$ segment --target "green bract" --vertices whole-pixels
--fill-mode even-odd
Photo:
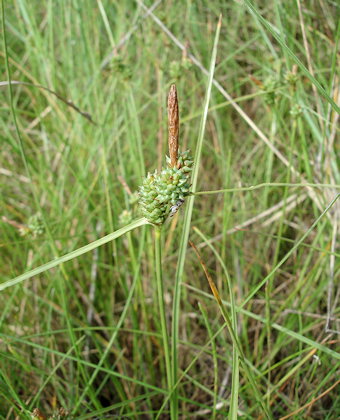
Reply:
[[[153,174],[148,174],[139,190],[139,204],[142,214],[150,223],[158,225],[163,224],[169,214],[171,207],[176,205],[179,200],[183,200],[189,193],[190,186],[189,179],[193,164],[193,161],[188,151],[179,154],[177,167],[170,167],[163,169],[160,173],[156,170]],[[167,157],[167,162],[169,165],[169,160]]]

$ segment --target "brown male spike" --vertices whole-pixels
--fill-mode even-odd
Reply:
[[[168,141],[169,149],[170,163],[171,167],[175,167],[177,165],[178,153],[179,131],[179,112],[178,105],[177,92],[175,84],[172,84],[168,96]]]

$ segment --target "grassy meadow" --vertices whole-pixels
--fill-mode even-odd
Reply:
[[[0,419],[173,419],[307,419],[334,420],[340,417],[339,297],[340,249],[336,241],[340,230],[339,85],[339,6],[332,0],[307,1],[211,0],[1,0],[0,93],[1,97],[0,208]],[[167,96],[172,83],[177,85],[180,119],[180,151],[190,150],[194,158],[190,194],[178,211],[159,228],[140,216],[137,192],[147,174],[166,167],[167,143]]]

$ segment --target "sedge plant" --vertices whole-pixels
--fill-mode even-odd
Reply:
[[[155,229],[154,235],[155,251],[155,267],[157,286],[157,292],[162,335],[168,388],[170,393],[173,388],[170,345],[166,317],[166,312],[164,300],[164,293],[162,273],[162,227],[168,216],[172,217],[183,203],[185,198],[190,194],[190,185],[189,180],[193,165],[193,161],[188,150],[179,154],[179,112],[176,85],[171,85],[168,97],[168,135],[169,157],[167,157],[167,167],[158,172],[156,169],[153,174],[148,174],[139,190],[139,202],[142,214],[150,224],[154,225]],[[173,403],[173,395],[170,400],[171,402],[171,417],[175,419],[176,413]]]

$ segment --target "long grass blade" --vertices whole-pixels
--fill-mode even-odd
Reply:
[[[208,281],[209,285],[219,307],[226,324],[233,343],[234,347],[236,347],[242,363],[243,368],[248,379],[253,389],[255,397],[267,418],[270,419],[272,418],[266,406],[258,389],[258,387],[253,374],[248,364],[249,363],[246,359],[244,353],[237,336],[237,331],[234,330],[231,320],[222,301],[221,297],[217,288],[207,269],[206,265],[202,259],[196,246],[191,242],[190,242],[199,260]],[[236,395],[233,395],[236,392],[235,387],[232,389],[232,398],[231,407],[232,411],[230,419],[237,419],[237,408],[235,399]],[[232,372],[236,373],[234,367]],[[238,387],[238,380],[237,382],[237,389]]]
[[[171,353],[172,353],[172,382],[174,385],[177,381],[178,372],[178,355],[177,351],[178,341],[179,314],[180,310],[181,286],[188,240],[195,196],[190,196],[187,203],[182,234],[181,238],[178,261],[175,279],[174,297],[173,304],[172,339]],[[221,15],[217,27],[211,58],[209,76],[203,112],[199,132],[194,161],[194,168],[192,174],[192,192],[195,192],[197,184],[203,141],[211,93],[212,84],[217,54],[217,48],[221,26],[222,19]],[[178,392],[175,388],[172,400],[173,406],[174,420],[178,417]]]
[[[235,301],[231,281],[226,265],[214,246],[209,242],[208,238],[198,229],[194,226],[194,231],[198,234],[209,247],[211,249],[221,265],[227,280],[228,289],[230,301],[231,315],[231,322],[233,330],[237,335],[237,317]],[[237,346],[233,343],[232,368],[232,382],[231,399],[229,417],[232,420],[236,420],[238,413],[238,401],[239,379],[239,356]]]
[[[0,284],[0,291],[15,285],[24,281],[34,276],[46,271],[59,265],[67,261],[71,260],[113,240],[136,228],[149,223],[147,221],[145,218],[141,218],[126,226],[99,239],[95,241],[51,261],[27,272],[10,280],[4,282]]]

